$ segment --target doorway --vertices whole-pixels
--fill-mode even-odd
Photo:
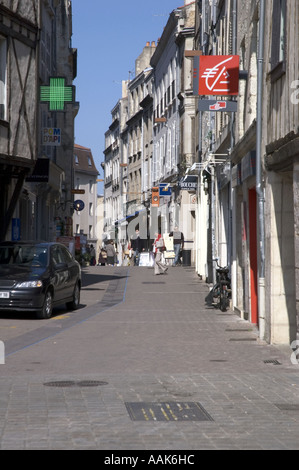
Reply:
[[[255,189],[249,189],[249,244],[250,266],[250,295],[251,317],[251,323],[258,325],[258,271],[257,248],[257,195]]]

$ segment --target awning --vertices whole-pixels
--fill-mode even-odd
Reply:
[[[147,209],[145,208],[139,211],[135,211],[135,213],[133,214],[127,215],[126,217],[115,222],[115,224],[121,224],[121,223],[126,221],[128,219],[136,217],[141,213],[146,212]]]

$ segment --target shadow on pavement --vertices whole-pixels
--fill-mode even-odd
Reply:
[[[88,272],[84,272],[82,269],[82,287],[83,289],[89,286],[100,283],[105,282],[111,282],[109,281],[125,278],[128,276],[120,276],[105,274],[91,274]]]

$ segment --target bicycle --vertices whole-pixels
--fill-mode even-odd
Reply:
[[[226,311],[229,306],[230,302],[231,294],[231,281],[228,274],[229,272],[229,267],[221,267],[218,263],[218,258],[212,261],[216,261],[218,268],[216,268],[216,283],[213,287],[211,292],[213,300],[212,305],[224,312]]]

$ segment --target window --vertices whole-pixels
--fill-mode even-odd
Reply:
[[[0,36],[0,119],[2,120],[6,120],[7,116],[6,90],[6,85],[7,63],[7,43],[6,39]]]
[[[271,62],[271,77],[272,83],[278,79],[285,73],[286,57],[286,0],[273,0],[272,32],[272,39]]]
[[[79,165],[79,160],[78,155],[75,154],[75,164],[78,165]]]
[[[52,261],[54,265],[55,267],[56,265],[64,262],[62,254],[59,246],[53,246],[51,251]]]
[[[63,246],[60,247],[62,254],[63,262],[68,263],[72,262],[72,257],[69,251]]]

